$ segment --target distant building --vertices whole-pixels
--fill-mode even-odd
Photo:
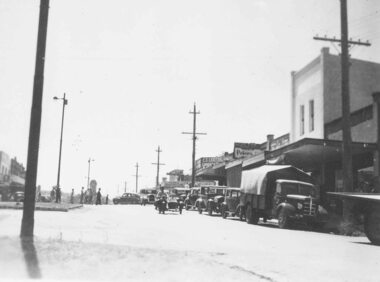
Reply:
[[[10,179],[11,161],[9,155],[2,151],[0,151],[0,183],[9,183]]]
[[[24,185],[25,183],[25,175],[26,173],[25,168],[22,164],[17,161],[16,157],[12,159],[11,160],[10,178],[10,182],[12,183]]]
[[[174,169],[176,170],[173,170],[167,173],[168,176],[169,174],[169,180],[170,182],[183,181],[184,179],[184,171],[179,169]]]

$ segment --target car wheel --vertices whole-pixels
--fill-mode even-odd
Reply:
[[[376,245],[380,245],[380,208],[376,208],[378,209],[373,209],[370,213],[366,215],[365,220],[364,227],[365,233],[368,238],[371,242],[372,243]]]
[[[288,212],[284,209],[281,209],[278,216],[278,222],[279,228],[284,229],[286,229],[290,227],[290,220]]]

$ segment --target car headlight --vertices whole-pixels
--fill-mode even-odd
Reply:
[[[297,209],[301,209],[300,210],[303,208],[303,204],[301,203],[297,203]]]

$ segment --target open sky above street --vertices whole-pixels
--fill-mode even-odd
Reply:
[[[62,190],[67,192],[87,185],[87,161],[90,157],[95,160],[91,165],[91,176],[105,192],[113,195],[123,190],[125,180],[130,191],[135,189],[135,163],[140,165],[140,188],[151,187],[155,184],[156,168],[152,163],[157,161],[156,150],[159,144],[162,150],[161,161],[166,164],[161,169],[161,176],[174,169],[184,169],[188,174],[191,167],[191,137],[180,132],[192,130],[192,117],[189,113],[195,101],[201,113],[198,117],[198,130],[208,134],[200,137],[197,146],[197,157],[209,157],[232,151],[234,142],[264,142],[267,134],[282,135],[290,131],[290,71],[299,69],[318,56],[322,47],[330,47],[330,52],[337,55],[339,47],[313,40],[316,34],[340,37],[340,20],[339,1],[323,0],[191,0],[134,1],[126,0],[51,0],[48,26],[43,107],[38,176],[38,183],[46,191],[56,184],[62,103],[52,98],[66,93],[68,101],[65,114],[61,176]],[[0,149],[25,164],[26,160],[35,60],[39,6],[39,0],[0,0]],[[348,0],[349,38],[371,41],[372,47],[353,47],[351,57],[380,63],[380,0],[358,1]]]

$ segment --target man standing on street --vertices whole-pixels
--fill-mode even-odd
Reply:
[[[82,187],[81,192],[80,200],[80,204],[83,204],[84,196],[84,187]]]
[[[108,205],[109,195],[107,193],[106,200],[106,205]]]
[[[102,188],[99,188],[96,196],[96,205],[101,205],[101,191],[100,193],[101,189]]]
[[[73,204],[74,202],[74,189],[72,189],[70,200],[70,203]]]

